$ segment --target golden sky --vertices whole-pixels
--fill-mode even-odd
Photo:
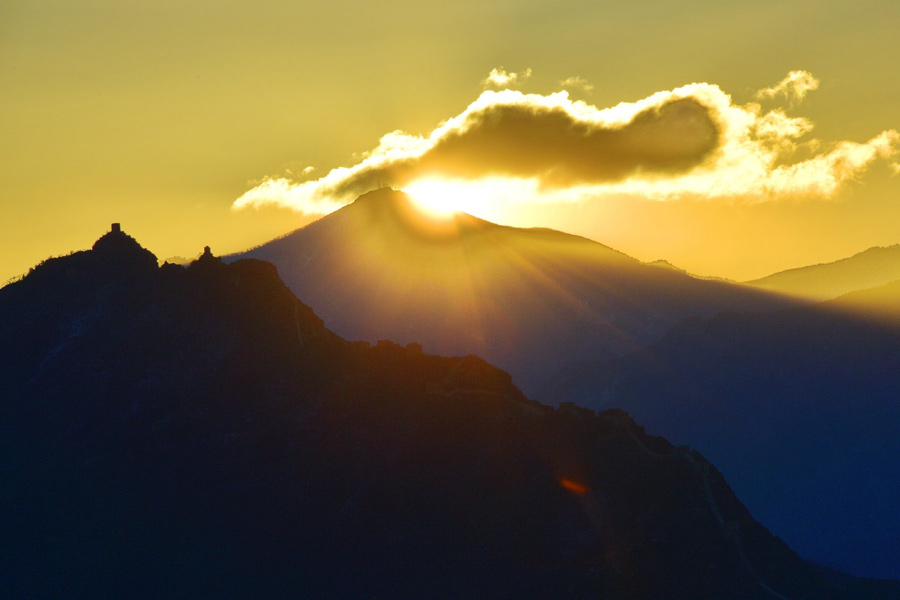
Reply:
[[[511,226],[550,226],[597,240],[645,261],[663,258],[696,273],[748,279],[791,267],[837,259],[872,246],[900,243],[900,179],[897,175],[900,90],[895,61],[900,55],[900,5],[891,1],[819,2],[575,2],[523,1],[431,3],[335,1],[324,3],[266,0],[251,2],[5,0],[0,12],[0,283],[47,257],[90,246],[114,220],[160,257],[195,255],[207,244],[218,254],[241,250],[296,228],[385,180],[410,190],[454,192],[464,209]]]

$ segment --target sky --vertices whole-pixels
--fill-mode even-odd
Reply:
[[[895,63],[900,54],[900,4],[893,2],[556,1],[534,0],[453,3],[259,0],[251,2],[5,0],[0,12],[0,283],[49,257],[88,247],[115,222],[161,258],[196,255],[208,244],[218,254],[239,251],[300,227],[385,181],[419,196],[454,197],[461,208],[493,221],[523,227],[550,227],[588,237],[642,260],[664,259],[697,274],[748,280],[782,269],[835,260],[876,245],[900,244],[900,115],[900,85]]]

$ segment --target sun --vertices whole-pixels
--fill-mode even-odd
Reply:
[[[429,176],[409,182],[402,189],[412,200],[421,213],[434,220],[451,220],[460,213],[467,213],[476,217],[497,223],[506,222],[515,214],[515,208],[522,198],[534,197],[537,181],[521,180],[504,177],[487,177],[474,180],[455,179],[436,176]]]
[[[404,187],[403,191],[409,195],[418,207],[434,219],[448,219],[458,212],[464,211],[465,195],[461,195],[458,188],[448,182],[436,179],[425,179],[415,181]]]

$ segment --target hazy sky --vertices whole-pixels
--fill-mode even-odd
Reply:
[[[663,258],[697,273],[747,279],[781,269],[840,258],[874,245],[900,244],[900,179],[897,175],[900,84],[895,65],[900,53],[900,4],[888,1],[820,2],[576,2],[522,1],[433,3],[334,1],[323,3],[265,0],[250,2],[5,0],[0,12],[0,282],[55,254],[87,247],[115,221],[160,257],[195,255],[207,244],[218,254],[240,250],[294,229],[341,203],[382,175],[402,184],[452,174],[474,213],[518,226],[548,226],[590,237],[644,260]],[[493,202],[487,189],[507,199]]]

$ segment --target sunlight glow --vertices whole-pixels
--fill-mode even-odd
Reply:
[[[542,193],[539,189],[539,181],[532,179],[501,177],[492,177],[473,180],[449,179],[434,177],[429,177],[415,180],[402,188],[425,212],[436,218],[448,218],[457,212],[464,212],[480,218],[495,222],[504,222],[508,220],[509,214],[520,203],[551,196],[554,201],[578,201],[582,198],[578,190],[569,189]]]
[[[465,207],[467,197],[451,182],[433,179],[417,180],[406,186],[404,190],[415,202],[417,206],[434,218],[445,219],[449,218],[458,211],[469,212]]]
[[[783,97],[791,106],[764,107],[758,102],[738,103],[716,84],[696,83],[654,93],[640,100],[601,108],[570,98],[567,92],[528,94],[513,90],[485,91],[461,113],[446,120],[425,136],[396,130],[382,136],[377,147],[363,154],[355,165],[335,168],[317,179],[267,178],[233,202],[234,209],[273,204],[312,214],[325,214],[385,180],[397,181],[435,217],[461,210],[494,222],[514,210],[513,204],[622,198],[663,201],[720,199],[747,203],[833,197],[842,185],[864,173],[878,160],[899,171],[900,132],[889,128],[864,142],[840,141],[829,145],[806,137],[815,125],[812,120],[787,113],[820,83],[809,71],[793,71],[779,83],[759,91],[758,96],[767,102]],[[503,208],[487,207],[497,202],[497,192],[505,196]],[[611,131],[631,141],[612,143]],[[514,75],[498,69],[494,76],[508,78]],[[515,188],[525,193],[504,194]]]

